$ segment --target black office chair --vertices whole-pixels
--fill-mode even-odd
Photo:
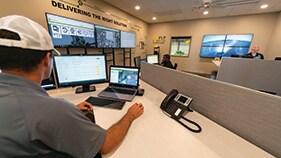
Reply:
[[[174,69],[177,69],[178,64],[176,62],[174,65]]]
[[[280,60],[281,62],[281,57],[276,57],[275,60]]]
[[[141,68],[140,67],[141,61],[141,57],[140,56],[136,56],[135,58],[134,56],[134,63],[135,67]]]

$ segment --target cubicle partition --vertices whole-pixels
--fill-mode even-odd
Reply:
[[[171,89],[175,89],[184,94],[193,98],[193,101],[190,107],[193,109],[236,134],[266,151],[278,157],[281,157],[281,97],[264,93],[258,91],[224,82],[218,81],[179,71],[163,67],[141,62],[141,79],[167,94]],[[209,132],[205,131],[203,126],[203,132]]]
[[[218,80],[246,87],[265,92],[272,94],[281,96],[281,62],[272,60],[257,60],[241,58],[223,58],[220,65],[217,76],[217,80]]]

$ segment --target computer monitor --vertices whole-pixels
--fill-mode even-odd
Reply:
[[[148,59],[145,58],[141,59],[141,62],[147,62],[147,60]]]
[[[107,76],[107,72],[105,55],[68,55],[66,56],[55,56],[54,59],[54,66],[58,84],[59,87],[69,86],[73,86],[82,85],[82,88],[80,88],[76,89],[76,93],[80,93],[84,92],[95,91],[95,87],[89,84],[100,83],[108,81]]]
[[[96,47],[95,30],[95,26],[94,24],[81,21],[63,17],[47,13],[46,12],[46,16],[48,25],[48,29],[55,47],[85,47]]]
[[[131,32],[121,31],[121,48],[135,48],[136,46],[136,34]]]
[[[52,89],[56,88],[55,78],[54,77],[54,73],[52,72],[49,78],[42,81],[41,86],[43,88],[46,90]]]
[[[109,28],[101,26],[97,26],[95,27],[96,29],[97,43],[97,47],[100,48],[120,48],[120,30]]]
[[[154,55],[148,54],[147,57],[147,63],[154,64],[158,64],[159,62],[158,55]]]

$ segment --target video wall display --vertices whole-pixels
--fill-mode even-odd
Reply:
[[[96,26],[97,45],[98,48],[120,48],[121,44],[120,39],[120,31],[118,30],[105,27],[100,26]]]
[[[200,57],[207,57],[211,58],[218,57],[225,57],[238,56],[242,56],[246,55],[249,51],[249,47],[250,47],[253,36],[253,34],[243,34],[237,35],[233,34],[229,34],[227,35],[204,35],[201,48]]]
[[[48,24],[49,32],[52,38],[54,46],[57,47],[96,47],[95,30],[95,25],[90,23],[80,21],[63,17],[46,13],[47,22]]]
[[[131,32],[121,31],[121,48],[132,48],[136,47],[136,34]]]

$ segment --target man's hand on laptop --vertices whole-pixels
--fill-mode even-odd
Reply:
[[[93,105],[85,101],[83,102],[82,102],[75,106],[77,107],[77,108],[81,110],[85,110],[92,111],[93,110],[92,106]]]
[[[136,119],[143,114],[144,110],[144,106],[140,103],[136,103],[132,105],[128,110],[126,114],[129,119],[131,119],[131,121],[132,121]]]

